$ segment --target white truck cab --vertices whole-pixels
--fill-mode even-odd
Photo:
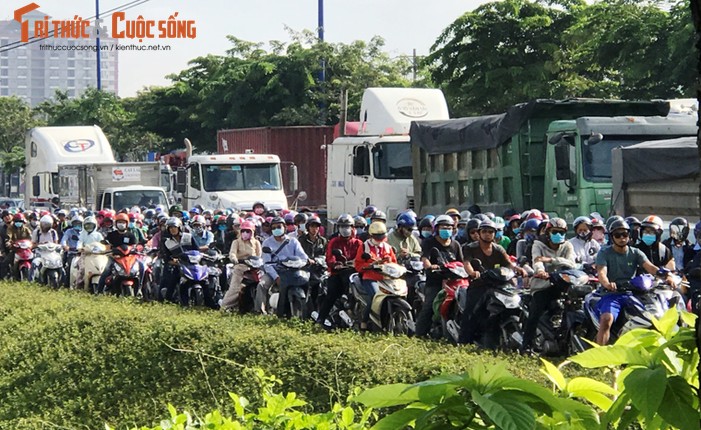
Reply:
[[[345,212],[354,215],[370,204],[387,213],[389,224],[393,223],[398,213],[413,206],[412,150],[409,135],[411,120],[449,120],[448,108],[442,91],[435,89],[395,88],[367,88],[364,93],[361,104],[359,133],[355,136],[338,137],[327,149],[327,194],[328,218],[332,221]]]
[[[64,126],[62,127],[37,127],[28,131],[25,142],[25,153],[26,165],[24,169],[25,183],[25,207],[51,207],[51,200],[58,196],[58,165],[63,164],[115,163],[115,160],[109,142],[99,126]]]
[[[267,154],[226,154],[224,155],[189,155],[187,169],[178,171],[177,189],[182,193],[182,204],[187,209],[199,204],[206,208],[217,209],[233,208],[239,210],[251,210],[255,202],[264,202],[267,208],[279,210],[288,208],[287,199],[283,188],[279,156]],[[296,189],[296,174],[292,174],[292,183],[292,187]]]

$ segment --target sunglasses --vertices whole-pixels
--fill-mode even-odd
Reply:
[[[627,238],[629,237],[629,233],[627,232],[616,232],[618,233],[613,233],[612,236],[617,239],[623,238]]]
[[[562,230],[556,230],[552,229],[551,232],[551,233],[556,234],[566,234],[566,231]]]

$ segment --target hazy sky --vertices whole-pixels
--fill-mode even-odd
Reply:
[[[166,20],[173,12],[178,12],[178,19],[196,20],[197,35],[195,39],[144,40],[142,45],[151,44],[171,45],[171,51],[119,52],[119,95],[124,97],[133,95],[145,86],[169,84],[166,75],[177,72],[187,67],[187,62],[195,57],[208,54],[223,54],[230,45],[225,35],[233,35],[241,39],[256,42],[274,40],[289,41],[285,26],[295,30],[316,29],[318,0],[151,0],[130,9],[124,10],[133,0],[99,0],[101,12],[116,8],[125,12],[127,19],[135,19],[141,15],[148,20]],[[463,13],[476,7],[485,0],[357,0],[351,1],[325,0],[325,41],[349,43],[354,40],[368,40],[376,34],[386,39],[386,50],[393,55],[407,55],[416,47],[418,55],[425,55],[441,31]],[[0,19],[12,19],[14,10],[34,1],[40,6],[39,10],[57,19],[72,19],[76,15],[86,18],[95,16],[95,0],[5,0],[0,7]],[[119,43],[133,43],[124,39]]]

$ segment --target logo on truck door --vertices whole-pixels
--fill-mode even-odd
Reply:
[[[397,109],[401,114],[411,118],[420,118],[426,116],[428,112],[428,108],[426,107],[424,103],[419,100],[411,98],[402,98],[397,103]]]
[[[87,139],[79,139],[75,140],[69,141],[64,144],[64,149],[68,152],[76,153],[85,151],[89,149],[94,146],[95,146],[95,142],[91,140]]]

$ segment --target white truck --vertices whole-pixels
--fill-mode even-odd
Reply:
[[[398,212],[413,207],[412,149],[409,135],[410,123],[416,120],[449,120],[449,112],[443,93],[436,89],[394,88],[367,88],[364,93],[361,104],[359,133],[355,136],[343,136],[336,139],[327,148],[327,197],[328,219],[333,220],[344,213],[356,214],[371,203],[387,214],[390,223],[394,220]]]
[[[63,127],[37,127],[28,131],[25,142],[25,159],[26,164],[24,169],[25,185],[25,207],[52,207],[52,202],[58,195],[58,168],[59,164],[98,163],[115,163],[111,147],[105,135],[98,126],[65,126]]]
[[[186,147],[187,167],[176,171],[176,189],[181,195],[183,207],[188,209],[198,204],[210,209],[219,209],[232,208],[238,210],[251,210],[254,203],[263,202],[267,208],[279,210],[288,208],[287,197],[283,188],[279,156],[270,154],[256,154],[192,155],[192,144],[186,139]],[[291,164],[289,189],[293,193],[297,188],[297,167]]]
[[[134,206],[147,207],[154,205],[162,205],[167,206],[169,202],[164,189],[160,186],[161,176],[161,165],[157,162],[123,162],[121,163],[108,163],[65,165],[58,165],[58,188],[60,205],[65,208],[76,207],[85,207],[91,210],[99,210],[105,208],[111,208],[117,210]]]

